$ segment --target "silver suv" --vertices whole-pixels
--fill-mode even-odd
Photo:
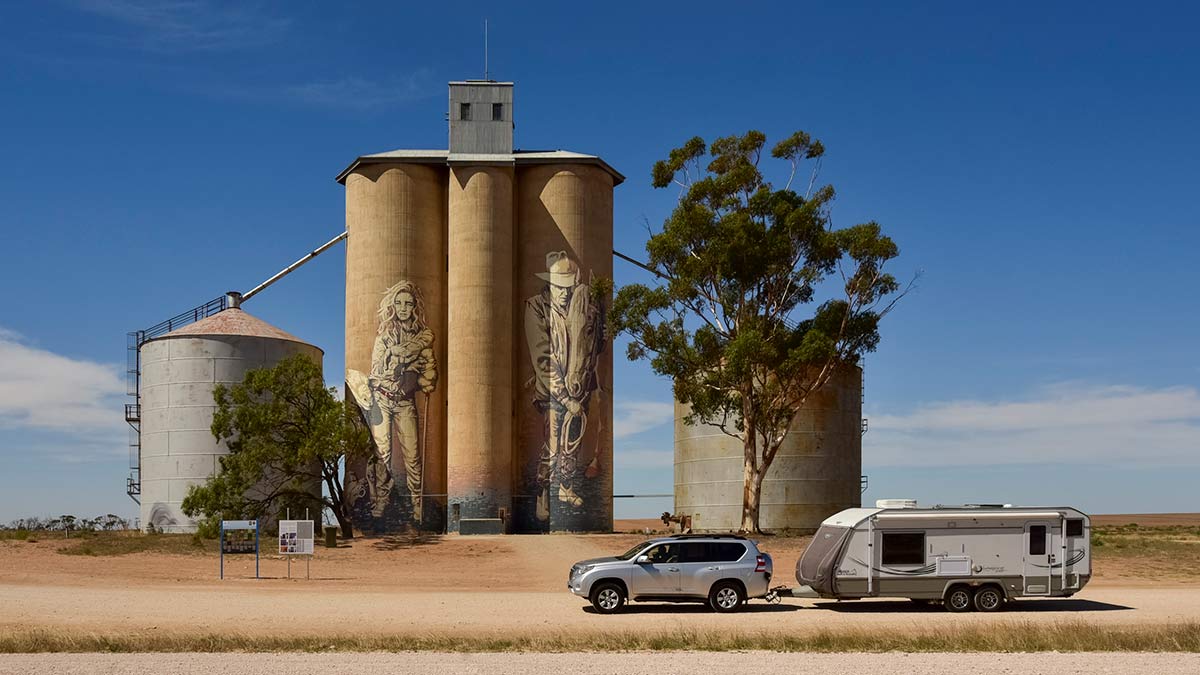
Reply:
[[[586,560],[576,563],[570,571],[568,586],[572,593],[590,600],[597,612],[608,614],[620,611],[627,601],[705,602],[716,612],[738,611],[749,598],[760,598],[768,595],[773,566],[771,555],[759,550],[754,541],[735,535],[677,535],[645,541],[618,556]]]

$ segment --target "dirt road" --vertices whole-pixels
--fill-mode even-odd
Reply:
[[[573,536],[552,535],[516,537],[438,537],[355,541],[352,546],[319,552],[312,564],[313,579],[303,580],[304,564],[292,564],[293,580],[284,578],[288,563],[277,557],[262,560],[263,579],[253,580],[253,558],[227,557],[227,580],[217,581],[217,557],[210,552],[191,555],[148,553],[101,557],[65,555],[59,551],[73,544],[64,540],[0,543],[0,631],[64,629],[108,636],[143,631],[264,635],[539,635],[559,631],[634,631],[717,630],[798,632],[840,627],[955,626],[970,622],[1033,623],[1083,622],[1110,625],[1155,624],[1200,620],[1200,583],[1154,583],[1134,576],[1131,583],[1100,568],[1096,580],[1072,600],[1020,600],[1002,613],[957,615],[900,601],[822,602],[787,600],[777,606],[754,601],[746,612],[730,616],[714,614],[697,605],[633,605],[621,616],[598,616],[566,590],[566,576],[572,561],[624,550],[641,538],[636,535]],[[777,583],[793,583],[792,570],[807,540],[779,538],[764,542],[775,556]]]
[[[1001,659],[993,654],[817,654],[666,652],[636,653],[494,654],[388,653],[328,654],[45,654],[0,656],[0,675],[66,675],[135,673],[185,675],[248,675],[286,673],[320,673],[324,675],[360,675],[364,673],[427,674],[453,675],[460,673],[567,673],[589,675],[711,672],[726,675],[760,675],[764,673],[788,673],[792,675],[856,675],[886,671],[890,675],[1030,674],[1083,675],[1121,675],[1129,673],[1180,675],[1200,672],[1200,654],[1123,654],[1093,653],[1005,654]]]
[[[251,635],[349,635],[430,634],[470,636],[532,635],[568,631],[627,631],[718,630],[800,632],[839,627],[961,626],[970,623],[1048,623],[1078,621],[1106,625],[1155,624],[1200,620],[1200,589],[1095,588],[1070,599],[1016,601],[1006,611],[995,614],[951,614],[937,607],[917,607],[908,602],[875,600],[846,603],[789,599],[777,605],[755,602],[737,615],[717,615],[698,605],[632,604],[624,613],[612,616],[595,615],[584,602],[563,590],[558,592],[498,591],[366,591],[315,589],[301,581],[241,581],[186,588],[71,588],[0,584],[0,631],[39,628],[110,634],[149,631],[200,633],[236,632]]]

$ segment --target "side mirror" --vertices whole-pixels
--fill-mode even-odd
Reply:
[[[648,555],[640,555],[636,560],[636,564],[646,564],[650,563],[650,559]]]

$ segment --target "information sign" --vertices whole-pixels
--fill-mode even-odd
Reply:
[[[312,555],[314,551],[315,528],[312,520],[280,520],[279,525],[279,553],[283,555]]]

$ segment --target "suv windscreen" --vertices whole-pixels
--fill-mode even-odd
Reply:
[[[641,551],[652,543],[652,541],[644,541],[635,546],[624,553],[615,557],[619,560],[630,560]]]

